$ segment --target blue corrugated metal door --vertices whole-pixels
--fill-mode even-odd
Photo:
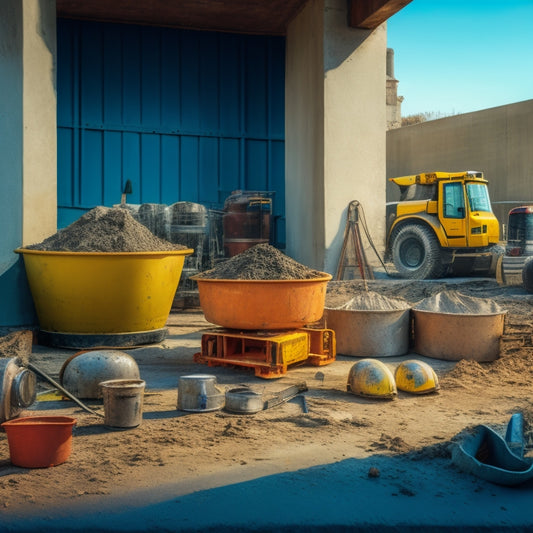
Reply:
[[[126,25],[85,22],[59,19],[58,24],[58,225],[63,228],[97,205],[109,206],[119,203],[126,180],[131,180],[134,189],[127,202],[171,204],[178,201],[198,202],[212,208],[220,208],[231,191],[239,189],[273,191],[277,244],[283,246],[285,236],[284,217],[284,97],[285,40],[279,37],[248,36]]]

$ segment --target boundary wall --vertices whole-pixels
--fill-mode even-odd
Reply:
[[[533,99],[522,102],[454,116],[387,131],[387,178],[429,171],[452,171],[473,170],[482,171],[489,182],[489,190],[494,212],[500,222],[500,228],[504,236],[509,209],[528,203],[533,205]],[[394,184],[387,182],[387,202],[398,201],[400,191]]]

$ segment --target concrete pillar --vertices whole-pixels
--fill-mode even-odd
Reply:
[[[25,326],[34,324],[36,319],[32,301],[28,288],[22,258],[12,251],[18,247],[40,241],[56,231],[57,203],[56,183],[57,169],[55,68],[56,46],[56,6],[54,0],[1,0],[0,5],[0,123],[0,161],[0,225],[2,232],[0,243],[0,293],[3,301],[0,307],[0,326]]]
[[[311,0],[289,27],[287,42],[286,115],[286,185],[287,253],[297,261],[332,274],[336,272],[343,240],[348,204],[352,199],[361,202],[374,241],[381,253],[384,249],[385,223],[386,47],[386,25],[373,31],[350,28],[347,23],[347,3],[341,0]],[[363,238],[367,257],[374,266],[379,265],[379,261]]]

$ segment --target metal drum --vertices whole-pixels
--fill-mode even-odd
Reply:
[[[269,243],[272,207],[272,199],[268,197],[270,193],[266,193],[254,191],[237,191],[226,199],[224,206],[223,224],[224,248],[227,257],[232,257],[257,244]]]
[[[438,359],[457,361],[462,359],[473,360],[480,362],[493,361],[499,357],[501,339],[503,334],[506,311],[499,313],[482,315],[466,314],[442,313],[413,309],[414,323],[415,352],[421,355]]]
[[[383,357],[404,355],[408,352],[410,331],[410,309],[378,310],[350,310],[325,308],[326,327],[335,331],[337,354],[364,357]]]

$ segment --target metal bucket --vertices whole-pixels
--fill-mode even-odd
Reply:
[[[253,414],[263,410],[264,408],[264,402],[262,394],[254,391],[247,387],[241,387],[228,390],[225,395],[225,410],[233,413],[246,414]]]
[[[139,380],[118,379],[105,381],[101,383],[105,417],[105,425],[114,428],[131,428],[139,426],[142,420],[144,391],[145,387],[145,381]]]
[[[484,315],[441,313],[413,309],[414,325],[415,352],[421,355],[438,359],[457,361],[462,359],[473,360],[480,362],[493,361],[499,357],[501,339],[503,334],[506,311],[501,313]]]
[[[220,409],[224,406],[225,400],[225,395],[216,387],[216,377],[212,375],[200,374],[181,376],[178,380],[178,393],[177,410],[196,412],[207,412]]]
[[[337,354],[364,357],[384,357],[404,355],[408,352],[409,345],[410,309],[380,310],[350,310],[325,308],[326,327],[335,331]]]

